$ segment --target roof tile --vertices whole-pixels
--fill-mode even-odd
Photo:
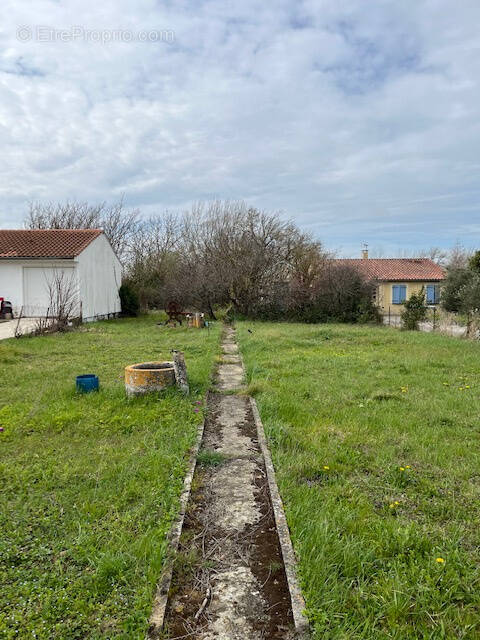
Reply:
[[[101,229],[35,229],[33,230],[0,230],[0,259],[17,258],[60,258],[65,259],[72,258],[78,255],[97,237],[103,233]]]
[[[372,280],[389,281],[410,281],[414,280],[427,281],[439,281],[445,278],[444,270],[430,259],[422,258],[388,258],[384,259],[368,258],[361,259],[337,259],[336,262],[351,266],[357,269],[367,278]]]

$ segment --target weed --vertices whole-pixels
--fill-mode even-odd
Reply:
[[[220,452],[206,449],[203,449],[199,451],[197,458],[197,464],[204,467],[214,467],[219,466],[226,461],[226,456]]]

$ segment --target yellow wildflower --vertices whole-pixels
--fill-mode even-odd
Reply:
[[[325,470],[329,470],[329,466],[328,465],[324,465],[323,469]]]
[[[404,471],[406,469],[403,467],[399,467],[400,471]]]
[[[436,560],[436,562],[441,564],[445,563],[445,560],[441,557],[437,557]]]

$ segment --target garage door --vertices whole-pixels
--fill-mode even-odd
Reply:
[[[24,289],[23,314],[26,317],[43,317],[47,315],[55,315],[55,308],[58,303],[58,289],[62,290],[62,296],[64,297],[68,294],[74,294],[75,287],[74,282],[74,267],[68,267],[57,268],[47,267],[24,267],[23,271]]]

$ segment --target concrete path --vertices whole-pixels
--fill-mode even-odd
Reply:
[[[15,331],[17,326],[18,320],[14,319],[15,320],[4,321],[6,322],[0,322],[0,340],[6,339],[10,338],[15,337]],[[35,319],[27,318],[22,318],[19,323],[21,332],[25,334],[32,332],[35,327],[36,321]]]
[[[196,558],[187,576],[183,564],[175,568],[166,620],[167,638],[196,638],[200,640],[288,640],[295,637],[295,626],[292,611],[292,604],[273,512],[264,458],[258,442],[256,423],[249,397],[235,394],[244,388],[244,372],[233,329],[227,328],[222,346],[223,356],[218,370],[215,391],[209,395],[208,412],[198,464],[179,548],[181,558]]]

